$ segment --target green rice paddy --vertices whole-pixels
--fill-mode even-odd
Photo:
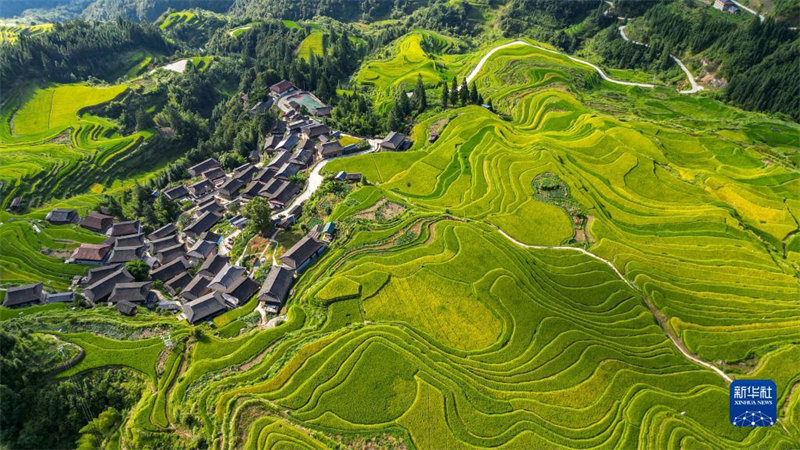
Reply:
[[[20,36],[21,37],[33,36],[51,31],[53,28],[53,23],[44,23],[46,24],[30,25],[0,25],[0,43],[13,43],[18,41]]]

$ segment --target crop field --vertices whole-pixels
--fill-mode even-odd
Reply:
[[[298,56],[305,59],[309,59],[311,55],[322,56],[324,48],[323,42],[326,37],[326,33],[322,30],[318,29],[313,29],[307,37],[304,38],[297,50]]]
[[[113,319],[97,307],[79,321],[56,321],[57,316],[75,318],[78,313],[45,307],[18,317],[2,309],[0,319],[43,332],[65,322],[60,338],[84,347],[87,357],[61,377],[105,366],[126,366],[150,383],[120,432],[128,446],[147,449],[153,436],[203,438],[210,448],[323,448],[340,447],[475,448],[800,448],[800,307],[798,226],[800,178],[796,124],[731,108],[708,97],[679,95],[671,87],[648,90],[605,83],[594,71],[567,58],[520,45],[495,52],[474,80],[496,111],[471,106],[432,113],[414,128],[410,151],[365,154],[331,161],[323,172],[363,172],[371,184],[355,188],[329,212],[338,232],[329,249],[295,281],[284,321],[273,328],[245,327],[253,302],[194,329],[172,318],[145,311],[131,320]],[[728,421],[728,379],[769,378],[776,381],[780,427],[733,428]],[[369,61],[358,74],[390,87],[406,75]],[[463,73],[480,54],[453,55],[450,69],[430,70],[429,84],[445,73]],[[409,66],[421,67],[445,57],[422,52]],[[441,124],[439,139],[428,144],[428,133],[434,123]],[[175,345],[167,350],[158,335],[169,330]],[[122,331],[108,332],[111,322],[126,323]],[[12,222],[25,237],[27,223]]]
[[[63,198],[96,191],[98,185],[111,189],[119,184],[123,171],[127,182],[130,176],[140,177],[141,173],[131,172],[127,166],[135,161],[139,144],[152,135],[152,131],[144,131],[125,136],[119,134],[117,123],[83,112],[87,108],[111,100],[124,93],[128,87],[122,85],[103,87],[75,84],[71,85],[57,85],[39,89],[31,89],[6,99],[2,106],[2,122],[0,126],[0,180],[3,186],[2,201],[3,208],[16,196],[22,197],[24,206],[35,208],[55,198]]]
[[[175,26],[179,24],[191,25],[199,23],[200,19],[196,13],[192,11],[177,11],[169,14],[160,25],[159,25],[161,29],[168,29]]]
[[[354,78],[357,83],[374,90],[377,104],[388,101],[396,90],[411,90],[416,82],[418,74],[422,76],[423,82],[428,87],[437,85],[444,80],[449,81],[461,69],[466,55],[455,53],[466,45],[457,39],[429,31],[418,30],[396,39],[376,60],[366,62],[357,73]]]
[[[14,26],[4,25],[0,25],[0,43],[12,43],[18,41],[20,36],[33,36],[51,31],[53,27],[53,23],[44,23],[46,24],[32,25],[20,25]]]

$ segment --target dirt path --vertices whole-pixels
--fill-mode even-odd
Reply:
[[[661,328],[681,353],[690,360],[717,373],[727,383],[731,383],[732,379],[724,372],[717,367],[700,359],[689,351],[682,342],[671,330],[666,322],[666,317],[658,311],[641,290],[637,287],[622,274],[611,261],[594,254],[582,248],[565,246],[545,246],[525,244],[512,237],[498,227],[493,226],[497,231],[507,239],[516,245],[524,248],[541,249],[550,249],[571,251],[578,252],[604,263],[610,267],[618,277],[632,289],[640,294],[645,304],[654,316]]]

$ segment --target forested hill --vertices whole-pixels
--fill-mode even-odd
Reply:
[[[234,4],[231,10],[231,14],[244,14],[252,17],[267,16],[290,19],[310,19],[316,16],[328,16],[342,21],[365,20],[373,20],[385,18],[394,11],[408,14],[421,7],[434,2],[430,0],[234,0]]]

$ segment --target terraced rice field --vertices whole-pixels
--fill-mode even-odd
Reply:
[[[297,55],[305,59],[309,59],[311,55],[322,56],[324,48],[323,42],[327,33],[320,29],[315,29],[310,32],[308,36],[304,38],[297,50]]]
[[[4,99],[0,129],[0,181],[2,185],[2,204],[5,209],[13,197],[21,195],[27,207],[36,207],[55,198],[64,198],[89,192],[94,184],[111,188],[118,184],[119,170],[134,156],[140,143],[151,135],[149,130],[126,136],[120,135],[116,124],[106,119],[84,113],[85,108],[109,101],[127,91],[125,85],[103,87],[74,84],[28,90]],[[126,176],[137,175],[126,171]]]
[[[96,338],[72,332],[62,338],[86,343],[87,357],[69,375],[103,363],[128,366],[151,382],[122,431],[127,444],[146,448],[148,435],[202,436],[212,448],[371,446],[377,442],[421,448],[797,448],[800,444],[800,292],[797,281],[800,246],[797,238],[800,178],[797,143],[785,137],[800,132],[798,125],[733,109],[707,98],[682,96],[667,87],[648,90],[605,83],[591,69],[554,54],[527,47],[511,47],[495,53],[475,79],[500,114],[473,106],[436,113],[415,127],[411,152],[360,155],[331,161],[324,171],[362,171],[373,184],[355,190],[330,213],[340,233],[329,249],[295,284],[284,324],[238,334],[203,325],[203,334],[188,338],[188,326],[146,312],[132,320],[131,327],[169,328],[177,344],[166,354],[152,337],[140,343],[147,351],[132,355],[118,338]],[[780,427],[736,428],[729,425],[727,378],[770,378],[777,383]],[[16,319],[44,327],[61,311],[46,310]],[[444,122],[439,139],[428,145],[430,125]],[[687,357],[686,352],[725,372],[725,377]],[[234,310],[216,324],[233,324],[240,318]],[[396,205],[392,215],[375,214],[386,204]]]
[[[160,29],[168,29],[177,25],[178,24],[183,24],[190,25],[199,23],[200,18],[195,12],[191,11],[177,11],[179,12],[174,12],[168,15],[160,25]]]
[[[18,41],[20,36],[24,37],[33,36],[51,31],[53,27],[53,23],[44,23],[46,24],[32,25],[18,25],[16,26],[0,25],[0,43],[13,43]]]
[[[411,90],[416,82],[418,74],[422,76],[423,83],[431,87],[443,81],[452,79],[462,67],[467,56],[463,54],[456,54],[455,50],[465,45],[456,39],[433,32],[419,30],[400,37],[388,48],[383,58],[365,63],[354,77],[355,82],[375,90],[376,102],[381,103],[389,101],[397,90]]]

